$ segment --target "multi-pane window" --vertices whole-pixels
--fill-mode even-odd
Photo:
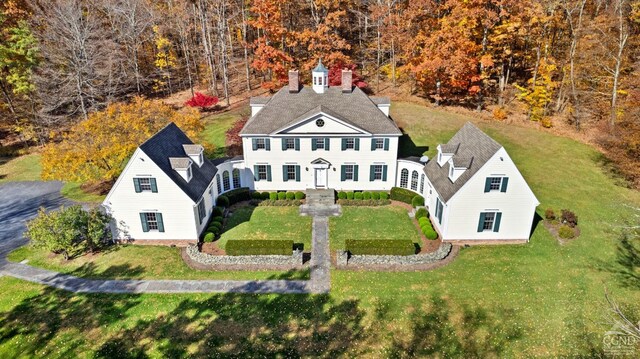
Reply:
[[[222,187],[221,183],[220,174],[217,174],[216,176],[217,192],[218,194],[222,193]]]
[[[382,138],[376,138],[375,141],[375,148],[376,150],[380,150],[384,149],[384,139]]]
[[[418,172],[414,170],[412,173],[411,182],[411,190],[416,191],[417,191],[418,185]]]
[[[346,140],[345,145],[346,149],[355,149],[355,138],[346,138]]]
[[[264,138],[257,138],[255,141],[256,145],[256,149],[266,149],[266,142]]]
[[[267,165],[259,165],[257,166],[258,172],[258,179],[261,180],[267,180]]]
[[[224,171],[223,174],[223,187],[225,192],[229,190],[230,190],[230,182],[229,173],[228,171]]]
[[[400,187],[405,188],[409,187],[408,186],[408,171],[407,169],[403,169],[401,170],[400,183]]]
[[[198,204],[197,207],[198,211],[199,223],[202,224],[203,220],[206,216],[206,212],[204,199],[201,199]]]
[[[150,230],[157,230],[159,229],[158,224],[157,214],[153,212],[147,212],[149,213],[144,213],[146,222],[147,224],[147,228]]]
[[[285,140],[286,145],[285,148],[288,149],[295,149],[295,139],[293,138],[286,138]]]
[[[315,144],[316,149],[325,149],[325,142],[324,138],[314,138]]]
[[[139,178],[140,190],[143,191],[152,191],[151,183],[151,179],[149,178]]]
[[[438,223],[441,224],[442,224],[443,209],[443,205],[439,198],[437,198],[436,203],[436,218],[438,219]]]
[[[186,176],[188,182],[189,181],[190,181],[192,177],[192,172],[191,165],[189,165],[189,168],[188,166],[186,172],[187,178]]]
[[[484,217],[483,230],[487,230],[492,231],[494,227],[495,216],[495,212],[486,212],[485,214],[484,212]]]
[[[354,165],[345,165],[345,180],[354,180]]]
[[[376,180],[382,180],[383,176],[383,165],[374,165],[374,174],[373,179]]]
[[[420,191],[418,192],[423,193],[424,189],[425,175],[423,174],[421,175],[420,186]]]
[[[296,166],[294,165],[286,165],[286,174],[287,180],[296,180]]]
[[[502,177],[492,177],[490,181],[490,190],[500,190],[501,187]]]
[[[241,187],[240,173],[239,169],[233,169],[232,173],[233,185],[234,188],[238,188]]]

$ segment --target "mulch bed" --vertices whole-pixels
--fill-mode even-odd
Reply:
[[[200,252],[205,253],[211,255],[226,255],[226,251],[218,246],[218,241],[213,241],[215,242],[205,243],[201,243],[199,244],[199,248]]]
[[[559,228],[563,225],[560,223],[553,223],[548,220],[542,220],[543,224],[552,236],[562,245],[564,245],[578,238],[581,233],[580,229],[576,226],[574,229],[575,237],[566,239],[559,236]]]

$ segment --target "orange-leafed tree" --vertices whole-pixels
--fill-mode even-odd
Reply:
[[[130,103],[117,103],[109,105],[105,110],[92,113],[84,120],[72,127],[59,142],[50,144],[44,149],[42,162],[43,170],[42,175],[43,179],[81,182],[96,181],[113,181],[121,172],[124,166],[137,147],[155,133],[171,122],[175,123],[195,142],[204,128],[197,109],[186,109],[179,112],[166,105],[137,97]]]
[[[196,92],[193,97],[185,102],[185,105],[189,107],[196,107],[202,110],[214,106],[218,103],[219,99],[215,96],[211,96],[204,94],[200,92]]]

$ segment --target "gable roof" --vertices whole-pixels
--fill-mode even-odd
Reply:
[[[173,123],[171,123],[150,138],[139,147],[177,186],[195,202],[199,200],[207,189],[217,171],[216,167],[210,160],[205,157],[203,165],[200,167],[196,165],[192,165],[192,179],[188,182],[177,172],[172,167],[172,159],[189,160],[182,145],[193,145],[193,142]]]
[[[304,115],[310,116],[319,111],[360,128],[372,134],[401,135],[400,131],[394,122],[382,112],[372,100],[359,88],[354,87],[351,92],[343,93],[341,87],[330,87],[322,94],[318,94],[310,88],[303,86],[299,92],[291,94],[285,86],[275,94],[271,98],[261,110],[249,120],[239,134],[244,135],[267,135],[303,120]]]
[[[456,166],[460,163],[460,167],[468,166],[468,168],[455,182],[451,182],[448,176],[449,172],[449,162],[446,162],[441,168],[438,164],[436,159],[430,161],[424,166],[424,171],[440,196],[444,202],[448,202],[453,196],[459,190],[471,179],[502,146],[470,122],[467,122],[447,143],[440,148],[454,149],[455,153],[452,159]]]

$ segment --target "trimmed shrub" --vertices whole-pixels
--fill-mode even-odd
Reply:
[[[213,222],[209,225],[208,229],[215,228],[220,229],[222,228],[222,224],[218,222]]]
[[[571,211],[566,209],[562,209],[561,212],[561,221],[562,223],[567,225],[572,228],[576,227],[578,223],[578,219],[574,212]]]
[[[254,204],[257,206],[298,206],[302,204],[303,203],[299,200],[266,200]]]
[[[305,193],[301,191],[296,191],[295,194],[295,199],[297,200],[301,200],[305,198]]]
[[[363,200],[370,200],[371,198],[371,192],[367,191],[364,191],[363,194]]]
[[[420,226],[421,227],[429,223],[429,219],[425,217],[420,217],[418,220],[418,222]]]
[[[261,200],[262,198],[262,194],[259,192],[254,192],[251,194],[251,198],[255,200]]]
[[[345,249],[354,255],[411,255],[415,254],[415,246],[411,240],[373,240],[351,239],[347,239],[345,242]]]
[[[389,199],[389,194],[385,192],[381,192],[380,191],[379,196],[381,200],[385,200]]]
[[[217,198],[216,203],[216,205],[222,207],[229,207],[229,199],[225,195],[221,195]]]
[[[346,193],[347,197],[347,200],[353,200],[354,198],[354,193],[355,192],[351,191]]]
[[[219,228],[215,227],[209,227],[207,230],[207,231],[215,234],[216,235],[220,234],[223,231]]]
[[[347,193],[343,191],[339,191],[338,194],[338,199],[347,199]]]
[[[224,197],[225,195],[229,200],[229,204],[232,205],[239,202],[243,201],[247,201],[252,199],[252,194],[251,190],[247,187],[242,187],[224,193]]]
[[[413,207],[423,206],[424,204],[424,199],[423,197],[419,195],[415,195],[412,199],[411,203]]]
[[[269,200],[277,200],[278,198],[278,193],[276,192],[272,192],[270,193],[269,194]]]
[[[415,213],[415,218],[419,220],[422,218],[428,218],[429,216],[428,211],[423,207],[424,208],[419,208]]]
[[[388,200],[357,200],[339,199],[337,202],[338,204],[346,206],[378,206],[389,205],[391,202]]]
[[[437,238],[438,236],[436,231],[432,228],[428,228],[425,230],[423,230],[423,232],[427,239],[432,240],[438,239]]]
[[[223,217],[221,216],[215,216],[214,218],[213,216],[212,222],[216,222],[223,223]]]
[[[355,192],[354,195],[354,199],[357,200],[362,200],[363,198],[363,193],[361,192]]]
[[[286,198],[286,192],[277,192],[277,199],[280,200],[285,200]]]
[[[293,251],[293,240],[231,240],[226,243],[225,250],[227,254],[232,256],[247,255],[291,255]]]
[[[261,199],[264,200],[270,199],[270,193],[266,191],[261,193]]]
[[[409,204],[412,204],[412,201],[416,194],[410,190],[398,187],[392,187],[390,194],[390,199],[402,202]]]
[[[575,237],[575,232],[574,228],[573,228],[568,225],[562,225],[558,230],[558,234],[560,238],[567,239],[571,239]]]
[[[371,199],[374,200],[379,200],[380,198],[380,193],[378,192],[371,192]]]
[[[223,208],[219,207],[213,207],[212,212],[212,216],[215,217],[222,217],[224,212]]]
[[[211,232],[205,232],[203,239],[204,242],[207,243],[213,242],[215,238],[215,234]]]
[[[547,208],[545,211],[545,219],[552,221],[556,219],[556,215],[553,209],[551,208]]]
[[[290,191],[286,192],[286,199],[289,200],[294,200],[295,198],[295,193]]]

